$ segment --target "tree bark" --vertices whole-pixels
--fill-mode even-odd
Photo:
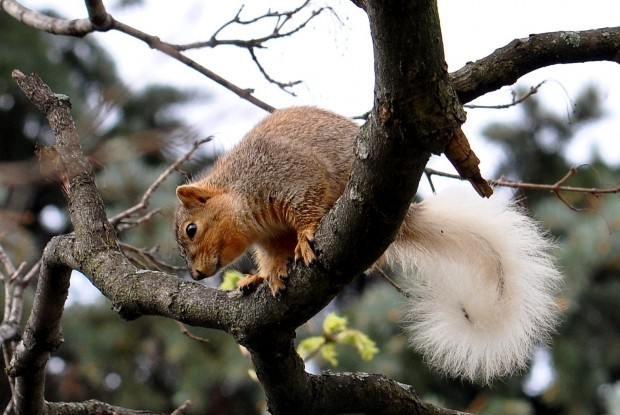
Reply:
[[[431,153],[442,153],[454,132],[466,119],[459,101],[465,102],[508,83],[527,72],[552,63],[605,59],[618,61],[619,32],[617,28],[583,32],[558,32],[516,41],[450,75],[445,64],[436,2],[432,0],[359,0],[355,2],[367,12],[372,33],[375,62],[375,102],[370,116],[356,140],[356,156],[345,192],[319,226],[315,236],[317,261],[308,267],[291,265],[287,293],[277,302],[263,286],[251,296],[222,292],[163,273],[136,269],[119,251],[113,226],[109,223],[88,162],[81,152],[66,97],[56,95],[34,77],[14,76],[22,89],[47,116],[56,138],[54,148],[43,153],[57,164],[59,177],[67,196],[74,233],[55,238],[45,250],[34,306],[8,373],[16,378],[16,412],[22,414],[87,412],[112,413],[117,409],[97,403],[77,404],[69,410],[65,404],[49,404],[43,400],[44,370],[50,352],[61,344],[59,325],[66,297],[70,269],[81,270],[111,302],[122,317],[131,319],[146,315],[166,316],[191,325],[224,330],[248,348],[273,414],[326,414],[348,412],[366,412],[426,414],[431,413],[457,414],[421,402],[412,389],[379,375],[353,373],[308,375],[293,343],[295,330],[329,303],[349,282],[374,262],[393,240],[407,210]],[[109,30],[114,23],[98,0],[88,1],[91,18],[60,26],[58,19],[36,20],[40,15],[26,13],[18,17],[28,24],[40,24],[42,30],[79,36],[97,30]],[[17,12],[14,1],[0,0],[0,7]],[[356,250],[351,249],[351,241],[356,241]]]
[[[474,62],[469,62],[462,68],[449,75],[462,103],[466,103],[478,97],[495,90],[505,85],[511,85],[520,77],[537,69],[556,64],[580,63],[594,61],[608,61],[620,63],[620,27],[614,27],[580,31],[564,31],[531,35],[527,38],[517,39],[498,49],[488,56]]]

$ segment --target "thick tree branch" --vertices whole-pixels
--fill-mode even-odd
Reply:
[[[40,413],[44,405],[45,373],[45,368],[51,352],[57,349],[62,342],[60,327],[60,320],[68,292],[71,269],[62,258],[54,250],[55,244],[53,240],[46,248],[44,252],[33,307],[25,327],[22,338],[15,350],[13,358],[7,371],[9,375],[15,379],[15,390],[14,401],[16,414],[33,414]]]
[[[16,74],[22,88],[47,115],[57,140],[54,150],[44,153],[57,162],[76,234],[57,238],[47,247],[37,294],[37,305],[28,322],[24,338],[14,356],[11,374],[16,376],[20,413],[35,413],[43,408],[42,379],[46,359],[59,342],[58,321],[62,312],[70,268],[80,269],[112,301],[116,310],[127,319],[147,314],[166,316],[193,325],[226,330],[249,349],[273,413],[287,413],[292,408],[306,414],[356,410],[371,397],[378,402],[390,402],[389,409],[398,412],[428,413],[435,410],[424,407],[408,388],[385,379],[357,374],[310,376],[303,371],[303,364],[292,346],[294,329],[315,314],[358,274],[370,265],[392,241],[414,193],[430,153],[442,152],[454,132],[465,118],[449,81],[444,62],[436,3],[430,0],[416,2],[367,0],[363,4],[369,15],[375,51],[376,96],[372,114],[357,140],[351,181],[335,207],[323,220],[316,234],[318,261],[309,267],[291,266],[288,291],[280,301],[275,301],[263,286],[251,296],[219,291],[160,272],[138,270],[122,255],[96,189],[90,166],[81,153],[66,99],[54,94],[36,81]],[[115,21],[106,14],[100,1],[91,0],[88,4],[91,20],[97,22],[97,30],[116,29],[140,39],[212,78],[214,74],[185,57],[167,43]],[[355,386],[359,403],[347,405],[324,398],[339,398],[333,385]],[[462,79],[475,81],[473,96],[488,87],[488,79],[465,74]],[[452,75],[462,101],[467,95],[460,77]],[[235,93],[246,100],[251,93],[238,88]],[[17,3],[8,0],[0,1],[3,10]],[[65,25],[66,34],[76,35],[80,31]],[[349,249],[352,239],[358,242],[355,250]],[[220,79],[221,84],[234,91],[224,80]],[[268,111],[272,107],[254,102]],[[523,46],[517,43],[512,49],[518,50]],[[30,364],[35,370],[25,371]]]
[[[323,412],[316,411],[317,414],[326,413],[357,413],[391,415],[407,414],[412,415],[424,415],[428,414],[441,415],[467,415],[462,412],[441,408],[429,403],[421,401],[411,386],[399,383],[382,375],[359,373],[334,373],[326,372],[319,376],[311,376],[317,398],[315,403]]]
[[[26,92],[48,116],[57,139],[55,151],[69,202],[71,219],[76,229],[75,236],[58,237],[54,245],[55,261],[80,270],[114,303],[116,309],[125,317],[134,318],[144,314],[164,315],[190,324],[226,330],[250,349],[267,391],[277,389],[283,378],[261,363],[278,361],[285,367],[298,366],[287,381],[299,385],[298,391],[307,390],[300,360],[292,347],[282,347],[279,355],[272,352],[272,338],[264,333],[289,333],[280,341],[291,342],[293,330],[317,312],[360,272],[377,258],[393,238],[413,195],[430,151],[441,149],[461,120],[460,107],[450,90],[443,60],[436,6],[433,2],[417,5],[406,13],[401,11],[413,6],[406,2],[388,8],[388,14],[378,3],[371,19],[380,39],[376,43],[378,70],[378,104],[357,145],[358,157],[353,165],[354,178],[335,208],[321,225],[316,238],[319,261],[311,267],[292,267],[288,294],[280,301],[275,301],[264,288],[251,296],[223,292],[178,279],[164,273],[136,270],[119,251],[111,227],[107,221],[87,161],[79,152],[79,145],[65,100],[53,94],[35,79],[27,82],[23,75],[15,74]],[[427,25],[431,28],[404,49],[398,40],[388,41],[390,34],[380,34],[395,16],[406,16],[402,27],[418,28]],[[306,393],[270,403],[273,413],[282,413],[297,400],[309,399]],[[413,59],[399,71],[393,71],[390,61],[408,62]],[[350,240],[364,241],[356,251],[348,249]],[[417,61],[431,62],[421,69],[416,66]],[[429,107],[440,108],[430,116],[426,115]],[[404,93],[407,89],[416,91],[415,95]],[[360,220],[372,216],[376,221]]]
[[[596,61],[609,61],[620,63],[620,27],[579,31],[564,31],[531,35],[527,38],[515,39],[507,45],[496,50],[488,56],[477,61],[468,63],[462,68],[450,74],[452,82],[461,102],[466,103],[489,92],[496,90],[503,86],[513,84],[520,77],[537,69],[556,64],[578,63]]]
[[[347,413],[360,413],[390,415],[410,414],[415,415],[435,414],[440,415],[457,415],[462,413],[456,411],[448,410],[421,401],[411,386],[399,383],[382,375],[362,373],[343,373],[335,374],[327,371],[320,375],[310,375],[304,371],[304,363],[294,350],[293,333],[273,333],[269,342],[261,342],[259,348],[249,348],[259,381],[265,386],[269,413],[275,414],[310,414],[317,415]]]

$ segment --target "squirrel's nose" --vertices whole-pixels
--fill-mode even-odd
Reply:
[[[190,273],[191,277],[195,280],[201,280],[209,276],[205,273],[199,270],[195,269],[193,269]]]

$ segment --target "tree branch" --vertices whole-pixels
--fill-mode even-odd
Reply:
[[[75,127],[70,118],[68,101],[54,94],[36,78],[14,73],[15,78],[26,93],[46,114],[56,137],[56,145],[48,154],[56,155],[76,235],[56,238],[47,250],[44,267],[65,275],[70,268],[79,269],[112,301],[116,310],[127,319],[146,314],[167,316],[192,325],[222,329],[230,333],[250,350],[266,390],[273,391],[282,382],[284,371],[278,372],[271,363],[279,362],[287,371],[293,364],[297,369],[285,378],[300,391],[307,390],[303,364],[291,345],[294,329],[322,309],[339,291],[378,257],[393,239],[417,186],[430,152],[443,147],[461,118],[460,106],[450,90],[443,61],[436,4],[414,5],[404,2],[391,8],[380,4],[373,5],[372,26],[377,31],[386,30],[389,21],[390,31],[400,34],[390,43],[385,36],[375,46],[378,56],[378,105],[357,143],[358,156],[353,165],[353,179],[334,210],[325,218],[316,235],[316,248],[320,259],[310,267],[292,266],[287,294],[279,302],[274,300],[264,286],[251,296],[215,290],[159,272],[136,270],[119,251],[112,227],[107,220],[87,161],[80,153]],[[406,18],[402,27],[431,26],[416,42],[407,41],[408,48],[402,48],[399,38],[406,35],[392,21],[397,16]],[[34,360],[21,353],[13,369],[21,384],[41,385],[42,379],[22,374],[19,363]],[[275,414],[308,397],[291,395],[282,402],[269,401]],[[29,392],[31,408],[42,406],[42,395],[37,390]],[[56,325],[51,323],[39,328],[34,322],[28,326],[47,332],[52,339]],[[273,354],[273,336],[264,334],[281,335],[281,354]],[[49,316],[55,316],[62,311],[61,296],[50,298],[57,306]],[[37,362],[43,361],[50,347],[38,346],[44,350],[36,353]],[[348,249],[350,240],[365,241],[356,251]],[[400,71],[392,69],[392,59],[407,63]],[[420,70],[414,62],[429,60],[433,63]],[[429,105],[440,109],[425,117]],[[360,220],[368,217],[378,218],[374,221]],[[40,377],[44,366],[37,366]],[[413,97],[407,90],[417,91]]]
[[[310,15],[306,20],[289,30],[283,31],[285,25],[291,21],[293,17],[306,8],[311,0],[307,0],[302,4],[293,10],[282,12],[274,12],[270,10],[263,15],[247,20],[242,20],[240,16],[244,6],[242,6],[234,17],[217,29],[208,41],[196,42],[180,45],[173,45],[177,50],[182,51],[209,47],[212,48],[223,45],[230,45],[247,49],[252,59],[262,75],[269,82],[277,86],[284,91],[294,96],[295,94],[287,89],[302,82],[300,81],[281,82],[272,78],[265,69],[258,59],[255,49],[265,47],[265,43],[271,40],[280,39],[289,37],[303,29],[312,20],[326,10],[334,11],[330,7],[324,6],[312,11]],[[240,25],[249,25],[266,19],[270,19],[274,20],[274,26],[272,32],[265,36],[246,40],[236,39],[218,39],[217,36],[225,29],[235,24]]]
[[[262,48],[267,41],[289,37],[301,30],[314,18],[326,10],[333,10],[329,7],[325,6],[312,11],[310,16],[306,20],[290,30],[283,32],[282,30],[287,23],[297,14],[306,8],[311,0],[305,0],[299,7],[285,12],[269,11],[260,16],[246,20],[241,19],[241,14],[244,7],[242,6],[233,18],[226,22],[217,29],[208,41],[195,42],[173,46],[180,51],[209,47],[210,48],[222,45],[230,45],[245,48]],[[234,24],[242,25],[246,26],[267,19],[274,19],[274,26],[272,32],[265,36],[246,40],[236,39],[218,39],[217,36],[225,29]]]
[[[268,410],[271,414],[302,414],[317,415],[343,413],[374,413],[388,415],[410,414],[415,415],[433,414],[440,415],[458,415],[462,412],[447,410],[421,401],[411,386],[396,382],[382,375],[370,374],[360,372],[335,374],[330,372],[325,372],[320,375],[310,375],[304,371],[304,363],[295,351],[292,333],[271,333],[268,342],[261,342],[258,347],[248,347],[259,379],[264,387],[267,396]]]
[[[501,177],[497,179],[487,180],[491,185],[496,186],[507,187],[517,189],[522,189],[548,191],[558,194],[562,192],[569,192],[589,194],[593,196],[600,196],[606,194],[611,194],[620,193],[620,185],[608,187],[589,187],[591,188],[563,185],[576,172],[578,168],[572,167],[565,176],[553,184],[531,183],[511,180]],[[430,177],[434,175],[444,177],[460,180],[464,180],[461,176],[436,170],[427,167],[424,172]]]
[[[159,51],[167,55],[206,76],[210,79],[234,93],[241,98],[268,112],[273,112],[275,108],[251,94],[254,92],[250,89],[243,89],[230,82],[202,65],[184,55],[168,43],[161,41],[158,37],[149,35],[123,23],[114,20],[112,25],[114,29],[131,36],[144,42],[150,47]]]
[[[44,414],[57,415],[94,414],[99,415],[166,415],[162,413],[142,410],[133,410],[115,406],[95,400],[84,401],[86,402],[58,403],[45,402],[44,406]],[[184,412],[177,412],[177,414],[181,414]]]
[[[466,103],[488,92],[496,90],[505,85],[511,85],[520,77],[537,69],[556,64],[578,63],[594,61],[609,61],[620,63],[620,27],[579,31],[563,31],[531,35],[527,38],[516,39],[486,57],[474,62],[469,62],[462,68],[450,74],[451,80],[461,102]]]
[[[96,29],[92,22],[88,19],[67,20],[54,18],[32,10],[22,5],[17,1],[13,0],[0,0],[0,8],[17,20],[38,30],[54,34],[82,37],[92,32]]]
[[[0,0],[0,8],[19,21],[36,29],[55,34],[79,37],[85,36],[96,31],[102,31],[117,30],[144,42],[150,47],[159,51],[188,66],[229,90],[245,100],[268,112],[272,112],[275,108],[252,95],[252,89],[243,89],[230,82],[202,65],[184,55],[172,45],[162,41],[158,37],[147,34],[130,26],[117,21],[107,13],[101,0],[87,0],[86,4],[90,19],[81,19],[69,21],[64,19],[53,18],[31,10],[23,6],[15,0]]]
[[[511,102],[507,104],[491,105],[477,105],[469,104],[463,105],[464,108],[473,109],[504,109],[512,107],[518,105],[522,103],[529,98],[537,93],[544,83],[548,82],[545,80],[534,86],[531,86],[529,90],[521,96],[517,97],[515,91],[512,91],[513,98]]]
[[[15,379],[15,388],[14,401],[16,414],[31,414],[40,413],[44,404],[45,368],[51,352],[57,349],[62,342],[60,327],[60,321],[68,291],[71,268],[64,263],[65,258],[59,258],[54,249],[57,243],[53,239],[44,250],[33,308],[26,324],[22,338],[16,348],[10,365],[7,369],[8,375]]]
[[[128,220],[130,218],[138,213],[143,211],[148,208],[150,197],[167,177],[194,154],[202,144],[211,141],[212,137],[208,137],[203,139],[195,141],[187,152],[181,156],[165,170],[160,175],[148,188],[143,195],[139,203],[109,219],[109,222],[120,232],[138,225],[142,218]]]
[[[316,391],[317,399],[320,403],[316,405],[322,410],[313,412],[318,414],[327,413],[367,413],[387,415],[398,415],[402,414],[421,415],[427,414],[446,415],[467,415],[462,412],[446,409],[421,401],[411,386],[397,382],[382,375],[361,373],[335,373],[325,372],[320,376],[312,376],[313,386]]]

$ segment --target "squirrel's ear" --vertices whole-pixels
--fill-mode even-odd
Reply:
[[[177,198],[185,208],[195,207],[199,205],[204,204],[208,200],[220,192],[214,189],[210,188],[203,187],[195,185],[182,185],[177,187],[176,192]]]

